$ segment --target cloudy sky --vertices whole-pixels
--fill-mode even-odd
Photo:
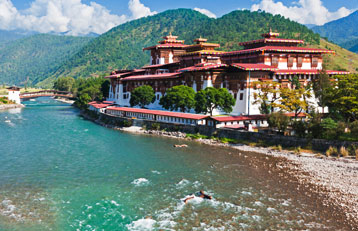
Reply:
[[[330,0],[230,0],[132,0],[0,0],[0,29],[5,30],[12,30],[19,29],[37,31],[42,33],[53,32],[64,33],[74,35],[82,35],[90,33],[94,33],[101,34],[118,25],[127,21],[150,15],[170,9],[181,8],[190,8],[198,11],[211,17],[220,17],[225,14],[237,9],[248,9],[253,11],[262,10],[276,14],[280,14],[293,20],[305,24],[312,24],[321,25],[325,23],[348,15],[358,9],[358,0],[346,0],[342,1]]]

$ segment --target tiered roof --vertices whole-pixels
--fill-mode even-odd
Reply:
[[[157,45],[144,48],[142,49],[144,50],[148,50],[162,48],[177,48],[182,49],[188,46],[184,44],[184,40],[177,40],[178,36],[173,36],[170,32],[170,35],[166,36],[163,37],[164,40],[157,42],[160,44],[157,44]]]
[[[335,51],[323,49],[310,48],[298,47],[277,46],[263,46],[265,47],[261,47],[250,49],[240,50],[236,51],[228,52],[223,53],[222,56],[226,56],[244,54],[248,54],[260,52],[263,53],[267,51],[271,52],[292,53],[301,53],[320,54],[333,54],[336,52]]]

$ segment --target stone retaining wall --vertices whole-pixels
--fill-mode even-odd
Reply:
[[[146,127],[148,129],[154,129],[159,126],[159,130],[176,131],[193,134],[199,133],[208,136],[217,136],[221,138],[227,138],[252,142],[259,142],[261,141],[267,144],[274,145],[280,145],[284,147],[305,147],[309,146],[313,149],[319,151],[326,151],[331,145],[338,148],[342,146],[348,147],[352,145],[358,146],[358,142],[339,141],[335,141],[319,139],[312,139],[300,138],[291,136],[275,135],[264,133],[241,131],[223,128],[216,129],[213,127],[197,125],[197,126],[177,124],[167,123],[155,121],[136,119],[125,118],[104,114],[100,114],[98,120],[108,125],[121,127],[130,125],[142,127]]]

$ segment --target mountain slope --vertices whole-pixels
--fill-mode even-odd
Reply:
[[[332,41],[338,44],[353,40],[354,39],[358,39],[358,28],[357,24],[358,20],[358,11],[355,11],[355,12],[346,17],[333,21],[329,22],[322,26],[317,26],[312,28],[313,31],[320,34],[322,37],[326,37],[329,41]]]
[[[12,31],[0,30],[0,49],[2,46],[3,48],[5,44],[11,41],[35,34],[37,32],[25,31],[16,30]]]
[[[326,49],[334,50],[336,53],[335,55],[325,55],[324,58],[324,62],[326,65],[326,69],[329,70],[344,70],[349,71],[352,73],[357,73],[358,71],[358,54],[345,49],[335,44],[329,42],[323,39],[321,39],[321,41],[319,45],[313,45],[311,46],[315,48]]]
[[[355,40],[348,41],[341,44],[340,45],[345,48],[353,52],[354,52],[358,53],[358,39],[353,39]]]
[[[234,11],[218,19],[212,19],[196,11],[187,9],[179,9],[175,10],[171,10],[152,16],[140,19],[126,23],[114,28],[101,36],[93,40],[78,53],[67,61],[48,79],[40,84],[50,86],[54,79],[61,76],[88,77],[110,72],[114,69],[137,68],[149,63],[149,53],[141,51],[143,47],[154,45],[164,36],[171,32],[175,35],[178,35],[180,39],[186,40],[186,44],[191,44],[194,39],[200,36],[208,38],[210,42],[216,42],[221,44],[223,50],[233,50],[239,48],[238,42],[259,38],[262,33],[266,33],[270,27],[274,30],[280,31],[282,37],[303,39],[312,44],[319,44],[319,35],[315,34],[305,26],[289,20],[281,16],[275,16],[264,12]]]
[[[0,49],[0,84],[5,83],[9,85],[12,84],[24,84],[28,79],[28,83],[36,84],[38,82],[48,77],[48,75],[59,67],[67,59],[78,51],[92,39],[89,38],[50,35],[42,34],[38,34],[6,43],[6,46]]]

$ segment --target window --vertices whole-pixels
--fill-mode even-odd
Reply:
[[[289,68],[292,67],[293,67],[294,58],[292,57],[288,57],[288,64],[287,64]]]
[[[298,57],[297,60],[297,67],[302,67],[303,59],[302,57]]]
[[[314,68],[318,66],[318,57],[312,57],[312,68]]]
[[[243,93],[240,93],[240,100],[243,100]]]
[[[273,67],[278,67],[278,61],[279,61],[278,57],[273,56],[272,59],[272,61],[271,62]]]

